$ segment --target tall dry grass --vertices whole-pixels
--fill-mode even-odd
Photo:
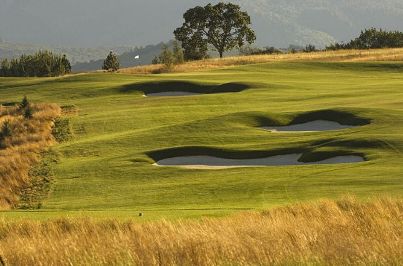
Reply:
[[[242,56],[210,59],[190,62],[174,66],[171,72],[188,72],[222,68],[231,67],[241,65],[263,63],[287,61],[319,61],[342,62],[380,61],[403,61],[403,48],[395,48],[391,49],[352,50],[322,51],[310,53],[305,53],[301,52],[293,54],[291,53],[285,54],[263,55]],[[165,71],[163,65],[148,65],[122,69],[118,73],[135,74],[148,74],[161,73]]]
[[[351,198],[336,201],[327,200],[317,203],[298,204],[262,212],[250,212],[224,218],[210,218],[186,221],[137,223],[133,221],[120,222],[116,220],[95,221],[88,219],[62,219],[42,222],[34,221],[10,222],[0,220],[0,254],[5,264],[14,265],[287,265],[291,264],[300,265],[349,265],[401,265],[403,261],[403,200],[378,199],[363,203]]]
[[[25,188],[30,185],[30,181],[29,171],[40,159],[40,153],[53,143],[52,129],[55,118],[60,116],[61,110],[57,105],[49,104],[36,104],[30,106],[33,112],[33,116],[30,120],[23,117],[23,110],[17,107],[0,107],[0,129],[7,120],[10,125],[11,131],[11,135],[1,139],[0,152],[0,209],[9,209],[18,205],[21,191]]]

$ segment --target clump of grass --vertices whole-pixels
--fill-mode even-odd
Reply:
[[[2,128],[0,143],[0,209],[9,209],[17,206],[21,190],[31,183],[29,172],[32,167],[41,160],[40,153],[55,142],[52,133],[52,129],[54,125],[54,120],[60,116],[61,110],[57,105],[49,104],[31,104],[25,97],[20,106],[9,107],[0,109],[0,128]]]
[[[72,137],[73,136],[72,129],[69,118],[59,117],[57,118],[56,118],[52,132],[52,134],[55,138],[57,142],[62,142],[70,140]]]
[[[5,260],[12,265],[31,265],[35,264],[54,265],[189,265],[344,265],[400,265],[403,260],[403,226],[401,219],[403,212],[403,201],[385,198],[362,202],[351,197],[339,201],[325,200],[318,203],[308,203],[279,208],[262,212],[248,212],[229,217],[173,222],[166,221],[139,223],[132,221],[77,219],[62,219],[46,221],[30,221],[14,222],[0,221],[0,253]]]

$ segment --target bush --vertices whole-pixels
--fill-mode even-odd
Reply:
[[[314,45],[310,44],[306,46],[303,51],[307,53],[313,52],[317,51],[316,47]]]
[[[169,71],[172,70],[173,66],[175,65],[184,63],[184,54],[183,50],[180,45],[176,40],[173,44],[173,49],[171,50],[168,46],[164,44],[162,48],[162,50],[159,56],[154,58],[152,62],[154,64],[163,64],[165,65],[165,69]]]
[[[277,54],[281,54],[282,52],[278,49],[274,47],[264,47],[263,49],[255,47],[247,46],[240,48],[239,51],[241,55],[258,55]]]
[[[1,127],[0,134],[0,139],[5,139],[3,138],[8,137],[12,135],[12,129],[11,122],[9,121],[5,121]]]
[[[119,59],[118,59],[117,55],[110,51],[110,52],[105,60],[104,60],[102,69],[108,71],[117,71],[120,67]]]
[[[19,106],[21,108],[19,109],[24,109],[28,107],[30,104],[27,98],[27,96],[24,96],[24,97]]]
[[[33,117],[33,113],[32,108],[28,105],[25,109],[23,115],[25,119],[31,119]]]

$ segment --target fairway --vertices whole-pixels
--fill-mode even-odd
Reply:
[[[143,219],[176,218],[224,215],[241,210],[258,210],[286,204],[325,198],[339,198],[344,195],[355,195],[360,198],[384,195],[401,196],[403,191],[403,63],[272,62],[199,72],[150,75],[137,75],[98,73],[73,75],[60,78],[0,78],[0,104],[19,102],[25,94],[34,103],[53,103],[75,110],[69,115],[73,129],[74,139],[58,144],[52,148],[58,155],[58,163],[53,165],[54,176],[51,191],[39,210],[1,212],[0,217],[24,217],[39,218],[80,215],[98,217],[134,217],[140,212],[144,213]],[[176,167],[160,167],[152,165],[159,160],[179,156],[213,156],[231,159],[261,158],[294,153],[302,154],[301,160],[305,162],[319,161],[338,156],[362,156],[366,161],[341,164],[314,164],[218,169],[187,169]],[[311,122],[318,120],[328,120],[354,126],[316,132],[273,132],[263,129]],[[186,96],[157,96],[164,91],[176,91],[187,92]],[[153,97],[143,97],[148,93],[158,93]]]

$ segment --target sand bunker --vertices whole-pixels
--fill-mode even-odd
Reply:
[[[228,168],[251,167],[278,166],[293,165],[323,164],[330,164],[353,163],[362,162],[365,160],[360,156],[353,155],[343,156],[337,156],[321,161],[304,163],[297,160],[303,155],[301,154],[289,154],[285,155],[277,155],[264,158],[246,159],[229,159],[203,155],[199,156],[182,156],[163,159],[154,164],[157,166],[173,166],[192,169],[223,169]]]
[[[201,93],[188,92],[182,91],[168,91],[164,92],[152,93],[144,94],[145,97],[158,97],[175,96],[187,96],[196,95],[200,95]]]
[[[352,125],[343,125],[337,122],[325,120],[314,120],[316,121],[305,122],[307,123],[295,124],[286,126],[268,127],[262,127],[266,130],[268,130],[272,132],[282,132],[286,133],[299,132],[311,132],[322,131],[337,130],[351,128],[356,127]]]

